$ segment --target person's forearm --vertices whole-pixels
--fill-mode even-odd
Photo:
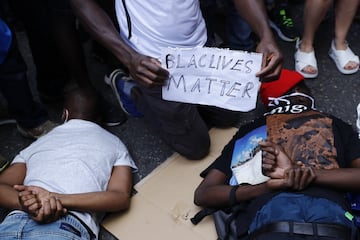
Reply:
[[[0,184],[0,195],[1,193],[0,202],[0,207],[3,208],[12,210],[15,209],[21,209],[21,207],[18,200],[18,191],[16,191],[13,187],[6,184]]]
[[[321,186],[329,187],[343,191],[360,191],[360,168],[342,168],[338,169],[327,170],[323,169],[316,169],[314,170],[316,177],[314,184]]]
[[[214,185],[216,186],[207,187],[203,189],[198,189],[195,193],[195,204],[205,207],[224,207],[230,205],[230,192],[233,186],[227,185]],[[265,183],[261,184],[255,185],[243,185],[238,187],[235,193],[236,198],[236,202],[241,202],[249,200],[266,193],[270,191],[267,187]]]
[[[94,0],[70,0],[71,5],[74,12],[77,17],[85,28],[90,33],[92,37],[100,43],[106,48],[121,62],[126,66],[128,66],[135,51],[122,40],[119,33],[115,27],[112,21],[102,8],[100,8]]]
[[[233,0],[239,14],[248,22],[252,29],[259,38],[262,39],[268,38],[272,39],[273,35],[268,22],[268,17],[266,11],[265,5],[264,4],[264,0]]]
[[[94,212],[113,212],[128,209],[130,202],[130,197],[127,193],[111,191],[107,191],[105,192],[97,192],[77,194],[66,194],[50,193],[59,199],[64,208],[66,208],[69,210],[85,211]]]

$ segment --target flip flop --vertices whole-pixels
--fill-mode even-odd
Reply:
[[[296,44],[295,61],[295,70],[304,76],[304,78],[315,78],[318,76],[318,72],[317,61],[315,57],[315,52],[313,51],[308,53],[306,52],[302,52],[299,47],[301,42],[298,38]],[[317,70],[316,71],[315,73],[307,73],[302,70],[306,67],[309,66],[310,66]]]
[[[333,40],[332,39],[331,47],[329,51],[329,55],[334,62],[335,62],[336,66],[341,73],[346,74],[351,74],[356,73],[359,69],[359,57],[353,53],[353,52],[348,45],[346,49],[347,50],[336,50],[335,45]],[[346,64],[347,64],[352,61],[357,63],[358,65],[356,68],[352,69],[345,69]]]

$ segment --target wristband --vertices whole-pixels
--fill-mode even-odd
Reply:
[[[230,191],[229,198],[230,206],[234,206],[237,202],[236,197],[236,190],[238,189],[239,185],[235,185],[235,187],[234,185]]]

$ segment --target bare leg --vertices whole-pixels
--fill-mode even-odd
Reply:
[[[314,50],[313,44],[316,32],[321,22],[324,18],[332,2],[331,0],[306,0],[304,10],[303,19],[304,25],[304,29],[303,36],[301,41],[300,50],[308,53]],[[302,69],[303,72],[313,74],[317,71],[314,67],[310,66],[306,66],[306,67]]]
[[[347,35],[356,13],[359,4],[359,0],[341,0],[336,2],[335,11],[335,35],[334,40],[335,48],[338,50],[346,50],[347,46],[346,39]],[[346,64],[344,68],[347,69],[352,69],[357,68],[358,64],[358,63],[351,61]]]

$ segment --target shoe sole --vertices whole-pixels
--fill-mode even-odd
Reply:
[[[292,38],[290,38],[284,35],[281,30],[277,26],[274,22],[270,21],[269,20],[269,24],[271,28],[275,30],[280,39],[282,39],[284,41],[288,42],[292,42],[296,41],[298,37]]]
[[[0,120],[0,125],[11,124],[17,123],[16,120],[12,119],[7,119],[5,120]]]
[[[111,86],[112,83],[111,82],[114,77],[115,75],[115,77],[119,74],[123,74],[124,72],[120,69],[115,69],[114,72],[113,70],[109,76],[105,75],[104,77],[104,81],[107,85]]]
[[[103,122],[103,126],[104,125],[108,127],[112,127],[116,126],[121,125],[127,121],[127,118],[124,118],[124,120],[116,122]]]

